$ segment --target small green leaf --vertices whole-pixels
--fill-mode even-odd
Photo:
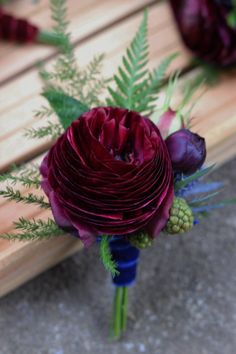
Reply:
[[[117,266],[116,262],[112,259],[112,255],[111,254],[109,245],[108,236],[104,235],[101,237],[100,250],[100,256],[104,266],[107,271],[111,272],[112,277],[116,277],[114,276],[119,275],[119,271],[117,270]]]
[[[202,177],[207,174],[213,169],[215,165],[212,165],[208,167],[200,170],[193,174],[187,177],[186,178],[176,182],[175,185],[175,192],[178,192],[179,190],[187,185],[192,182]]]
[[[46,98],[48,101],[50,105],[57,115],[64,129],[66,129],[70,126],[72,122],[82,114],[88,111],[89,109],[88,107],[79,101],[70,96],[67,95],[63,92],[55,89],[51,87],[47,88],[46,88],[42,94],[42,96]]]

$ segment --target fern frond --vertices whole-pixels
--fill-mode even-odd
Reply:
[[[122,60],[122,65],[118,69],[118,74],[113,77],[117,88],[107,87],[111,97],[107,99],[107,105],[117,106],[136,111],[144,114],[149,115],[154,111],[155,107],[154,103],[158,96],[159,91],[164,82],[166,71],[172,61],[176,58],[177,54],[175,53],[164,59],[157,68],[150,72],[147,70],[148,56],[147,25],[147,12],[145,11],[144,16],[137,33],[135,37]]]
[[[150,115],[155,109],[156,105],[154,104],[158,97],[161,88],[164,84],[165,80],[166,72],[168,68],[172,62],[178,55],[179,54],[175,53],[163,59],[159,66],[149,73],[149,78],[145,85],[142,85],[140,91],[138,95],[139,100],[140,98],[140,103],[136,109],[140,112]]]
[[[35,118],[40,119],[47,117],[47,118],[51,116],[54,112],[53,111],[50,107],[44,106],[42,106],[39,110],[35,111]]]
[[[107,85],[107,80],[101,76],[101,67],[103,59],[103,55],[95,56],[85,68],[81,69],[77,64],[72,43],[68,31],[68,24],[66,18],[66,11],[65,0],[50,0],[51,5],[52,17],[55,22],[55,26],[54,29],[57,34],[65,37],[64,44],[61,48],[61,52],[51,71],[41,70],[40,75],[45,84],[46,88],[48,85],[57,90],[63,90],[66,94],[75,98],[89,107],[93,106],[102,105],[102,103],[99,98],[102,94]],[[38,114],[39,117],[47,115],[48,112],[43,111]]]
[[[58,227],[54,220],[50,219],[45,221],[38,219],[28,220],[22,217],[17,221],[13,223],[16,230],[21,232],[17,233],[5,233],[0,235],[0,238],[11,240],[18,240],[22,241],[35,240],[40,240],[63,235],[64,231]]]
[[[112,258],[109,245],[108,236],[103,235],[101,238],[100,247],[100,256],[104,266],[107,271],[111,272],[112,277],[115,277],[117,275],[119,275],[119,271],[115,268],[117,267],[116,263]]]
[[[17,189],[15,190],[13,187],[7,186],[5,190],[0,190],[0,196],[2,196],[4,198],[17,202],[17,203],[20,202],[27,204],[35,204],[42,208],[46,209],[50,208],[50,204],[47,202],[45,200],[43,196],[38,196],[32,193],[28,193],[27,195],[22,195],[21,191]]]
[[[48,122],[48,124],[39,128],[31,128],[26,130],[25,132],[25,136],[29,138],[35,138],[40,139],[45,137],[49,137],[53,140],[57,138],[63,133],[63,129],[61,125],[61,124],[56,123]]]
[[[147,11],[145,11],[143,19],[137,32],[129,48],[127,49],[126,54],[123,58],[122,61],[123,66],[120,66],[118,70],[118,75],[114,75],[114,80],[118,89],[114,90],[110,87],[108,87],[109,92],[111,97],[107,101],[108,105],[123,107],[132,110],[137,110],[137,105],[139,104],[139,100],[137,100],[136,95],[140,90],[142,85],[148,80],[148,71],[146,67],[148,60],[147,26]]]
[[[35,165],[31,165],[24,168],[19,168],[13,167],[13,168],[10,172],[0,175],[0,182],[3,182],[7,181],[11,184],[14,185],[17,183],[19,183],[26,187],[30,188],[31,187],[39,188],[40,186],[40,182],[41,180],[39,171],[39,167]]]

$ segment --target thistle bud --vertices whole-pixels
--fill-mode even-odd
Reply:
[[[194,221],[194,217],[191,209],[185,200],[186,199],[175,197],[177,198],[174,198],[173,204],[170,210],[170,217],[168,221],[164,230],[169,234],[177,234],[184,233],[190,230],[193,226]]]
[[[141,233],[138,233],[129,237],[129,240],[131,244],[135,247],[139,249],[144,249],[151,246],[153,242],[149,235],[143,232],[139,232]]]

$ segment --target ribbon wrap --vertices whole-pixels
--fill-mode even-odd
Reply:
[[[112,256],[117,265],[117,270],[119,271],[119,275],[115,276],[113,279],[113,283],[117,286],[123,287],[128,286],[135,282],[136,277],[137,265],[139,257],[140,251],[135,247],[131,245],[129,241],[122,238],[114,238],[110,240],[110,248]]]

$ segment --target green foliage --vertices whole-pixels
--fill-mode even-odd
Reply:
[[[116,264],[112,257],[110,250],[108,236],[103,235],[101,239],[100,246],[100,256],[104,266],[107,271],[111,272],[112,276],[113,277],[119,274],[119,272],[116,268],[117,265]]]
[[[132,110],[137,110],[137,106],[140,101],[135,100],[134,96],[140,91],[141,87],[140,83],[141,81],[142,86],[144,81],[146,83],[145,79],[147,74],[146,66],[148,61],[148,54],[147,31],[147,11],[145,11],[144,16],[137,33],[135,37],[122,60],[123,64],[123,68],[119,66],[119,76],[115,74],[114,79],[119,90],[115,91],[110,87],[108,89],[111,95],[112,99],[108,100],[108,104],[123,107]]]
[[[64,129],[67,129],[73,121],[73,120],[77,118],[83,113],[89,110],[89,108],[77,100],[72,97],[67,95],[61,91],[55,91],[57,90],[50,88],[46,88],[48,89],[45,89],[42,95],[47,99],[50,105],[59,118],[61,124]]]
[[[51,16],[55,24],[54,27],[55,34],[56,33],[61,36],[66,36],[64,37],[69,38],[69,36],[67,32],[68,22],[66,18],[67,10],[66,1],[64,0],[50,0],[50,2]]]
[[[38,219],[28,220],[22,217],[17,220],[19,221],[14,222],[15,230],[20,231],[16,233],[5,233],[0,235],[1,238],[9,240],[18,240],[22,241],[35,240],[41,240],[63,235],[64,231],[58,227],[56,223],[51,219],[45,221]]]
[[[112,87],[107,87],[111,97],[107,99],[107,104],[113,106],[117,106],[148,114],[155,109],[153,102],[157,99],[157,95],[163,82],[166,70],[172,61],[176,56],[176,54],[174,54],[165,59],[159,66],[150,73],[147,68],[148,58],[147,24],[147,11],[145,11],[143,19],[137,32],[131,44],[122,60],[122,65],[118,69],[118,74],[113,77],[116,85],[115,91]]]
[[[53,123],[49,121],[48,124],[39,128],[35,128],[27,129],[24,135],[30,138],[35,138],[39,139],[47,137],[49,137],[53,140],[59,137],[63,132],[63,128],[61,124],[59,124]]]
[[[51,93],[55,90],[55,96],[60,91],[76,99],[88,107],[103,105],[103,102],[99,99],[107,86],[109,80],[103,78],[101,74],[103,59],[104,55],[96,55],[85,68],[80,68],[77,64],[73,47],[68,30],[68,23],[66,17],[67,12],[66,1],[64,0],[50,0],[50,4],[52,17],[55,23],[54,29],[55,35],[63,39],[60,48],[61,52],[50,71],[42,69],[40,73],[41,77],[44,82],[46,92],[50,86]],[[56,124],[54,130],[52,122],[50,126],[44,129],[44,127],[34,130],[29,131],[25,134],[30,137],[34,137],[38,138],[51,135],[52,139],[59,136],[60,130]],[[36,113],[36,118],[41,118],[50,117],[53,112],[53,110],[43,107],[38,111]],[[72,112],[68,111],[67,116]]]
[[[11,171],[2,175],[0,175],[0,182],[4,182],[7,181],[12,185],[16,185],[14,184],[19,183],[26,187],[30,187],[39,188],[40,186],[40,178],[39,167],[36,165],[32,165],[22,168],[13,167]]]
[[[193,181],[197,180],[207,174],[213,170],[214,166],[215,165],[213,165],[206,168],[204,168],[185,178],[181,180],[176,182],[174,188],[175,186],[175,192],[177,192],[182,188],[183,188]]]
[[[48,85],[61,89],[67,94],[76,98],[87,106],[97,105],[102,104],[97,96],[101,95],[107,84],[107,80],[101,76],[101,71],[103,59],[103,55],[95,56],[89,64],[81,70],[77,64],[72,43],[68,31],[68,24],[66,18],[67,11],[66,6],[66,0],[50,0],[52,16],[55,23],[54,30],[57,35],[64,38],[64,43],[61,47],[61,54],[56,61],[52,70],[51,71],[41,70],[41,76],[47,86]]]
[[[45,202],[45,200],[43,196],[38,196],[32,193],[28,193],[27,195],[23,195],[20,190],[14,188],[10,186],[8,186],[4,189],[6,190],[0,190],[0,196],[1,196],[10,200],[13,200],[18,203],[19,202],[21,202],[27,204],[35,204],[42,208],[46,209],[50,208],[50,204],[47,202]]]

